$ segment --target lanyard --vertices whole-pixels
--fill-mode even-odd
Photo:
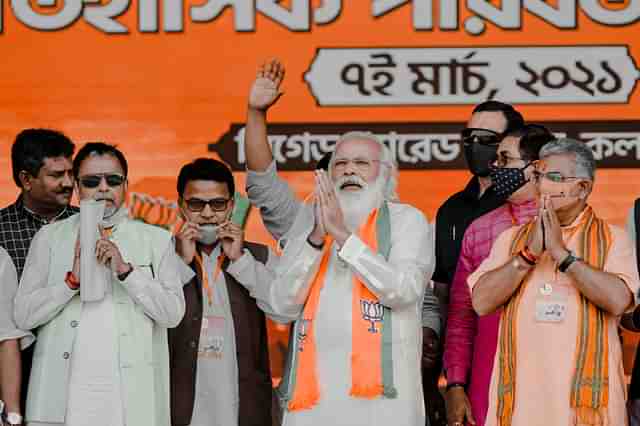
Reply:
[[[197,264],[200,270],[204,289],[206,289],[209,306],[213,305],[212,304],[213,298],[212,288],[209,282],[208,275],[205,269],[202,256],[198,253],[195,253],[195,259]],[[214,283],[216,281],[221,270],[225,257],[224,253],[220,253],[217,258],[216,265],[213,276]]]

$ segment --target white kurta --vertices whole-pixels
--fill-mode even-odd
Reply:
[[[133,270],[124,282],[120,282],[111,273],[105,298],[97,302],[84,302],[78,319],[63,324],[75,336],[71,353],[65,352],[61,358],[69,359],[68,388],[64,423],[29,421],[27,426],[123,426],[127,415],[126,404],[137,404],[137,401],[126,401],[123,375],[121,337],[138,331],[135,325],[127,323],[127,329],[118,331],[117,304],[113,291],[117,285],[130,297],[132,302],[145,312],[144,321],[153,320],[164,326],[172,326],[178,322],[184,313],[184,301],[181,284],[190,280],[194,273],[176,256],[174,246],[167,237],[164,253],[154,273],[152,264],[140,264],[132,260]],[[49,285],[52,253],[57,242],[50,235],[54,226],[63,226],[63,223],[43,227],[33,239],[16,298],[15,315],[16,322],[27,328],[46,327],[61,318],[65,311],[74,301],[78,301],[79,291],[72,290],[63,282],[56,281],[54,285]],[[127,229],[116,228],[111,238],[118,245],[126,260],[136,258],[131,243],[127,244]],[[147,383],[140,383],[138,388],[147,392],[156,390]],[[151,335],[144,350],[164,350],[166,342],[160,348],[151,347]],[[46,357],[48,348],[36,347],[36,354],[41,350],[41,357]],[[43,345],[42,333],[37,344]],[[153,419],[153,412],[144,415]],[[125,225],[141,227],[132,222]],[[74,255],[69,251],[68,255],[71,260]],[[130,316],[127,322],[138,318]],[[146,351],[151,360],[153,355]],[[78,220],[74,217],[66,221]],[[143,247],[150,252],[151,247]]]
[[[340,250],[334,245],[314,324],[316,336],[317,360],[317,374],[321,391],[319,403],[313,409],[285,413],[283,426],[314,426],[324,424],[335,426],[373,426],[377,425],[412,426],[423,426],[425,422],[420,366],[422,340],[421,325],[421,307],[425,286],[432,274],[434,265],[434,244],[432,228],[420,211],[408,205],[390,203],[391,237],[391,249],[388,261],[372,251],[356,236],[352,235]],[[395,399],[379,398],[372,400],[349,397],[351,384],[352,320],[352,273],[357,273],[364,283],[393,314],[393,361],[394,383],[399,395]],[[278,314],[289,316],[300,314],[321,257],[321,251],[315,249],[306,242],[307,232],[289,242],[281,259],[278,277],[265,297]]]
[[[239,395],[238,388],[238,373],[233,319],[224,275],[221,271],[216,278],[214,276],[217,260],[221,248],[217,246],[210,256],[203,252],[203,263],[212,291],[211,305],[209,305],[207,292],[203,287],[203,319],[198,354],[195,399],[193,416],[190,426],[232,426],[238,424]]]

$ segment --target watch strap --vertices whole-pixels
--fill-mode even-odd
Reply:
[[[572,264],[576,261],[580,259],[572,254],[574,253],[569,252],[569,254],[564,258],[560,264],[559,263],[558,269],[560,272],[565,273],[570,266]]]
[[[126,279],[133,270],[133,267],[130,263],[129,266],[129,270],[117,275],[117,277],[119,281],[123,281],[126,280]]]

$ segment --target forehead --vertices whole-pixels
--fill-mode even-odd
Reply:
[[[501,133],[505,131],[507,126],[507,122],[503,113],[499,111],[484,111],[480,112],[477,112],[472,115],[466,127],[475,128],[486,129]]]
[[[541,164],[541,170],[549,172],[559,172],[566,176],[574,176],[576,167],[575,160],[575,156],[571,154],[559,154],[557,155],[552,155],[545,157]]]
[[[381,148],[379,144],[373,141],[366,139],[353,139],[341,143],[337,148],[335,154],[336,159],[346,158],[349,159],[358,158],[375,159],[379,159],[381,151]]]
[[[498,148],[498,152],[502,153],[503,152],[512,156],[518,156],[519,152],[519,146],[520,138],[513,136],[508,136],[503,139],[500,143]]]
[[[43,163],[43,168],[52,171],[66,171],[72,169],[72,163],[71,159],[63,156],[57,157],[50,157],[44,158]]]
[[[191,180],[186,183],[183,195],[183,199],[198,198],[207,200],[217,198],[229,198],[230,196],[227,183],[208,180]]]
[[[125,174],[117,158],[109,154],[101,155],[91,154],[83,160],[79,168],[79,176],[90,174],[114,173]]]

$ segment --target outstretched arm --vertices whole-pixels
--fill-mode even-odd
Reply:
[[[273,60],[262,65],[259,70],[250,92],[248,104],[247,122],[245,132],[245,152],[248,170],[264,173],[271,163],[273,158],[267,135],[267,122],[266,118],[267,110],[281,97],[280,86],[284,77],[285,69],[279,61]]]

